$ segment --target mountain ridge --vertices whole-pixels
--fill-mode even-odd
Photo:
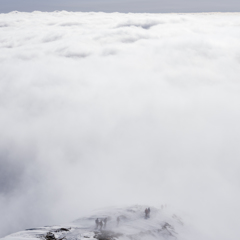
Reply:
[[[48,240],[84,240],[88,239],[109,240],[126,239],[130,240],[145,239],[177,239],[178,234],[177,229],[182,228],[184,225],[182,219],[175,214],[171,215],[165,211],[166,207],[162,205],[161,209],[151,207],[151,211],[148,217],[145,213],[146,206],[138,205],[122,208],[118,207],[114,207],[95,211],[92,215],[80,218],[68,224],[53,226],[48,226],[37,228],[32,228],[6,236],[4,240],[24,239],[29,240],[37,239]],[[106,224],[102,227],[96,226],[95,220],[98,219],[100,221],[107,219]]]

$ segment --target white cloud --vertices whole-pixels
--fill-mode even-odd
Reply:
[[[159,205],[166,202],[194,216],[196,222],[200,222],[198,227],[211,239],[216,238],[225,240],[231,231],[231,238],[236,240],[239,208],[239,140],[240,132],[239,89],[240,60],[239,34],[239,14],[121,14],[52,12],[54,13],[18,13],[0,14],[0,140],[1,172],[6,173],[1,179],[0,206],[5,212],[1,216],[1,235],[20,229],[49,224],[60,223],[72,220],[91,208],[117,204],[140,203]]]

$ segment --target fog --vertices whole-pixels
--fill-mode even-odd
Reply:
[[[239,76],[240,72],[239,14],[163,14],[77,13],[63,12],[43,13],[39,12],[27,13],[12,12],[8,14],[0,14],[0,207],[1,236],[27,228],[69,222],[97,208],[127,204],[145,204],[156,207],[165,204],[179,212],[186,223],[195,227],[208,239],[237,239],[240,208],[239,180],[240,102]]]

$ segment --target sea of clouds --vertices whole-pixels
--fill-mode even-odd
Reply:
[[[77,13],[63,11],[50,13],[38,12],[27,13],[13,12],[0,15],[0,221],[0,237],[25,228],[68,222],[77,218],[93,209],[111,205],[132,204],[146,204],[157,206],[165,203],[180,211],[185,222],[198,228],[206,239],[230,240],[237,239],[240,209],[239,205],[240,199],[240,147],[240,13],[178,14],[163,14]]]

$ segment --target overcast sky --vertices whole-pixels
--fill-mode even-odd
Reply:
[[[36,11],[34,10],[43,11],[53,11],[57,10],[78,11],[92,11],[115,12],[182,12],[214,12],[225,11],[235,12],[240,11],[240,0],[200,0],[147,0],[104,0],[40,0],[0,0],[0,12],[3,13],[14,11]]]

